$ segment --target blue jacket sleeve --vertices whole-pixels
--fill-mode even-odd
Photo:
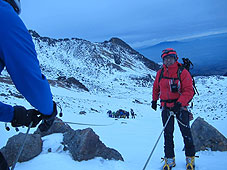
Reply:
[[[32,106],[39,110],[42,114],[49,115],[53,112],[53,105],[52,96],[49,84],[44,75],[42,75],[39,65],[39,63],[35,49],[35,47],[30,34],[22,21],[19,17],[13,10],[10,5],[2,9],[1,4],[0,5],[0,42],[0,60],[5,66],[11,78],[17,89],[26,99]],[[1,103],[0,114],[5,114],[7,118],[7,114],[12,115],[12,109],[4,109],[4,104]],[[10,118],[8,116],[8,120],[1,119],[1,121],[9,121]],[[10,107],[5,104],[5,108]],[[0,115],[0,118],[5,116]]]

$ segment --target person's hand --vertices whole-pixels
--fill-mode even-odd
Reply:
[[[21,106],[14,106],[14,116],[11,122],[11,125],[14,127],[27,126],[27,127],[29,126],[31,122],[33,122],[31,127],[36,127],[42,119],[41,117],[41,113],[38,111],[34,109],[29,109],[28,111],[25,107]]]
[[[172,112],[173,110],[175,114],[178,114],[180,111],[181,106],[182,108],[182,104],[180,102],[176,102],[174,105],[174,107],[172,107]]]
[[[45,132],[49,130],[53,123],[57,114],[57,107],[55,102],[53,102],[53,111],[51,115],[42,115],[43,122],[42,120],[42,123],[38,126],[40,127],[38,127],[41,132]]]
[[[152,109],[156,111],[157,109],[157,101],[152,101],[152,106],[151,104]]]

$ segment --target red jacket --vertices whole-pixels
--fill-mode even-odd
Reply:
[[[175,80],[173,81],[179,85],[179,91],[174,93],[172,92],[171,91],[170,86],[172,79],[170,79],[162,78],[159,83],[159,79],[161,72],[161,68],[157,73],[153,86],[153,101],[157,101],[159,98],[159,96],[161,100],[172,100],[177,99],[177,102],[179,102],[183,105],[181,106],[188,106],[188,104],[193,97],[194,93],[193,87],[192,78],[189,72],[185,69],[182,72],[180,76],[180,80]],[[163,73],[163,77],[174,78],[178,78],[177,73],[179,65],[182,65],[177,61],[172,65],[167,68],[163,63],[164,72]],[[166,103],[167,108],[168,107],[173,107],[174,105],[174,103]],[[165,104],[164,102],[160,102],[163,107]]]

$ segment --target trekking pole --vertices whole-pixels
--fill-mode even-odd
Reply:
[[[15,170],[14,169],[17,163],[22,152],[24,148],[25,143],[27,138],[27,136],[33,123],[34,122],[31,122],[28,127],[27,131],[25,135],[24,140],[17,155],[16,159],[12,166],[11,170]]]
[[[173,111],[170,111],[170,114],[161,132],[161,133],[158,138],[149,156],[143,168],[143,170],[145,170],[147,166],[154,151],[159,141],[161,136],[167,125],[172,115],[173,117],[174,113]]]

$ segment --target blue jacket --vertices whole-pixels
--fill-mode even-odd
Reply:
[[[11,6],[11,5],[4,1],[0,0],[0,74],[5,67],[17,89],[26,99],[29,103],[43,114],[48,115],[52,113],[53,109],[53,105],[52,96],[48,82],[45,77],[41,72],[35,49],[35,47],[30,34],[24,24],[20,18]],[[0,102],[0,121],[7,122],[11,121],[13,117],[13,112],[14,110],[12,106]]]

